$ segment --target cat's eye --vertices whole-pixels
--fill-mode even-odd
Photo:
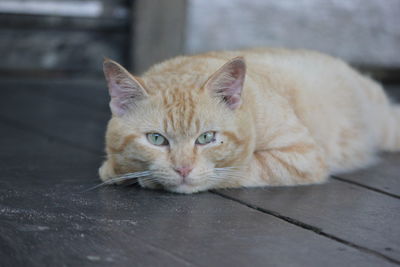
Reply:
[[[148,133],[147,136],[148,141],[152,144],[158,146],[165,146],[169,144],[168,140],[165,137],[158,133]]]
[[[215,132],[209,131],[210,132],[206,132],[202,133],[198,138],[197,137],[196,144],[204,145],[213,142],[215,139]]]

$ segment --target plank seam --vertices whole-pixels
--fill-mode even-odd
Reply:
[[[275,211],[265,209],[258,206],[247,203],[241,200],[222,193],[214,190],[209,191],[224,198],[225,198],[243,205],[247,207],[258,211],[275,217],[279,219],[302,228],[306,230],[311,231],[318,235],[322,236],[340,243],[354,248],[365,253],[376,256],[390,262],[395,264],[400,265],[400,261],[387,256],[377,251],[361,246],[328,233],[324,232],[322,229],[287,216],[281,214]]]
[[[380,189],[366,185],[361,183],[343,178],[336,176],[330,176],[334,179],[341,182],[348,183],[354,185],[359,186],[366,189],[379,193],[392,197],[398,199],[400,199],[400,196],[397,195]]]

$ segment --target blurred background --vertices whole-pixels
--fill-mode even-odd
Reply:
[[[138,74],[154,63],[176,55],[196,53],[209,50],[232,49],[259,46],[277,46],[314,49],[341,57],[385,82],[399,82],[400,52],[400,0],[394,0],[230,0],[70,0],[0,0],[0,77],[75,77],[96,78],[101,76],[101,65],[103,56],[109,57],[121,63]]]

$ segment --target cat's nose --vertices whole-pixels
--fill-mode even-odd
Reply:
[[[180,167],[174,168],[175,171],[183,177],[185,177],[192,171],[193,167],[191,166],[184,166]]]

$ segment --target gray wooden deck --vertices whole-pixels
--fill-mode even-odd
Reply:
[[[2,79],[0,83],[0,266],[391,266],[400,265],[400,153],[382,155],[382,161],[372,168],[332,178],[324,185],[296,187],[222,190],[192,195],[180,195],[159,191],[146,190],[133,186],[128,187],[110,186],[82,193],[81,191],[99,182],[97,175],[97,169],[103,157],[103,137],[109,114],[107,105],[108,97],[103,80],[95,81],[88,80],[24,81]]]

